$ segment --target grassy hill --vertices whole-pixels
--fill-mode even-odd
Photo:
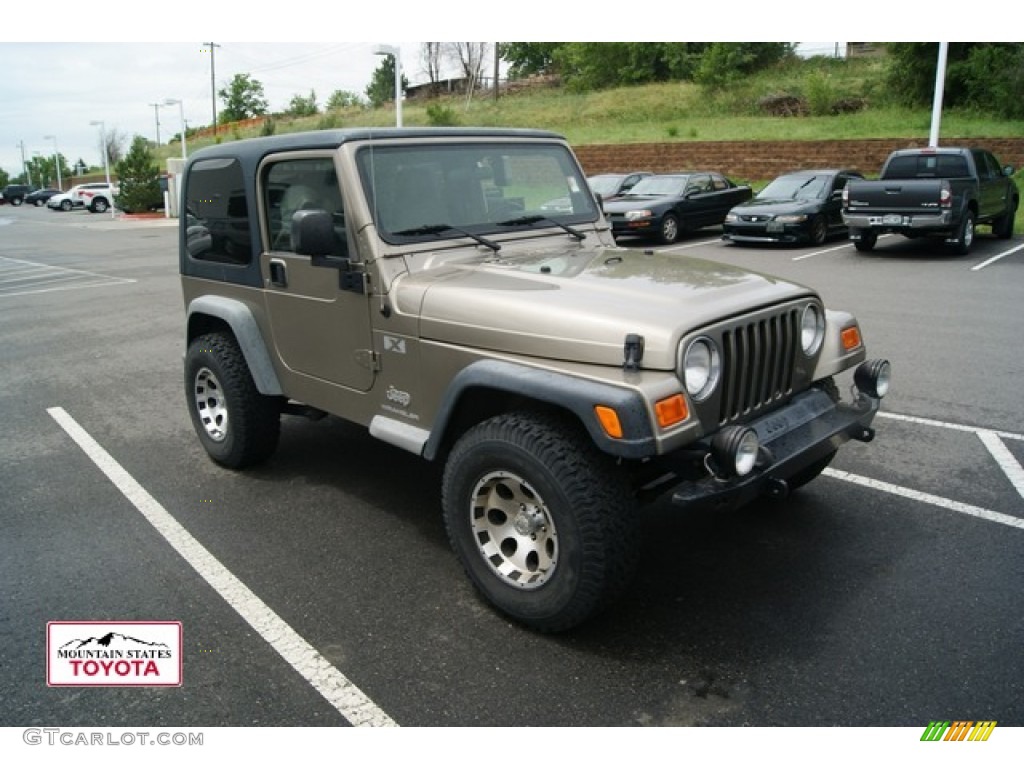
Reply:
[[[692,83],[672,82],[576,94],[554,86],[518,89],[495,100],[491,91],[426,100],[408,99],[402,104],[404,126],[448,125],[528,127],[548,129],[565,135],[572,144],[712,140],[806,140],[909,137],[927,136],[931,125],[931,108],[913,110],[891,104],[885,89],[883,59],[844,59],[812,58],[769,70],[712,93]],[[303,118],[271,117],[276,133],[335,127],[394,126],[394,108],[366,109],[355,107]],[[1002,120],[983,114],[959,110],[946,112],[941,119],[942,134],[963,137],[1020,136],[1023,127],[1019,121]],[[780,97],[799,98],[808,113],[793,117],[767,115],[762,103]],[[221,128],[221,140],[259,135],[263,126],[241,130],[226,126]],[[190,150],[213,143],[212,137],[189,138]],[[859,110],[830,114],[835,107]],[[163,149],[162,157],[175,154],[174,147]]]

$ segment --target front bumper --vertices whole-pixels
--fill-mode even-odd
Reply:
[[[783,496],[788,492],[787,479],[829,455],[850,439],[868,443],[874,436],[874,429],[870,426],[880,406],[879,399],[860,392],[852,403],[837,403],[824,391],[812,389],[795,397],[785,406],[746,425],[756,431],[762,448],[755,469],[746,476],[723,479],[710,475],[698,480],[684,482],[675,489],[671,499],[674,504],[686,507],[725,507],[740,506],[762,495]],[[710,435],[704,446],[710,451]]]
[[[791,224],[784,224],[770,231],[766,225],[753,225],[749,226],[735,225],[724,225],[722,239],[735,242],[768,243],[794,243],[809,240],[809,235],[801,225]]]

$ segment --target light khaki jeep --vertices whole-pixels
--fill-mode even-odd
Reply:
[[[442,506],[450,542],[479,593],[505,614],[542,632],[576,626],[624,590],[637,559],[635,514],[641,503],[669,494],[676,504],[735,506],[764,494],[779,497],[815,478],[847,439],[866,441],[890,375],[886,360],[868,361],[855,317],[827,309],[808,287],[685,256],[619,248],[572,152],[562,137],[542,131],[484,129],[362,129],[306,133],[226,143],[197,152],[185,168],[179,268],[187,317],[184,379],[189,410],[201,443],[216,462],[237,470],[266,459],[275,451],[282,414],[318,417],[329,413],[365,426],[374,437],[444,465]],[[833,376],[856,366],[851,402],[842,403]]]

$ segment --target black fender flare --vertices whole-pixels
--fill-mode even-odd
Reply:
[[[636,389],[508,361],[496,360],[479,360],[462,369],[452,380],[439,406],[436,419],[421,454],[432,461],[439,454],[446,432],[460,401],[470,390],[481,388],[526,398],[570,412],[577,417],[597,446],[606,453],[624,458],[642,458],[656,454],[656,444],[647,406],[642,394]],[[624,436],[618,439],[609,437],[602,428],[594,411],[596,405],[612,407],[618,415]]]

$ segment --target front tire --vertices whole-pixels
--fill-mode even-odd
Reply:
[[[101,198],[94,200],[89,209],[94,213],[102,213],[106,212],[109,208],[109,203],[104,199]]]
[[[457,442],[445,466],[443,489],[444,520],[450,543],[476,589],[497,609],[522,624],[542,632],[564,631],[576,626],[606,606],[628,584],[637,560],[637,536],[633,513],[635,506],[625,475],[618,471],[610,457],[600,452],[576,423],[525,413],[499,415],[474,427]]]
[[[212,459],[219,464],[232,469],[242,469],[267,459],[275,450],[279,439],[281,407],[278,399],[260,394],[255,385],[242,353],[233,337],[225,333],[211,333],[196,338],[188,347],[185,360],[185,386],[189,413],[200,441]]]
[[[1017,207],[1012,201],[1006,213],[995,221],[992,226],[992,232],[997,238],[1004,239],[1008,239],[1012,238]]]
[[[660,241],[664,244],[672,244],[676,242],[680,234],[680,226],[678,218],[673,214],[667,214],[663,217],[659,232]]]
[[[819,246],[826,244],[828,234],[828,224],[824,215],[813,217],[810,226],[810,240],[812,245]]]
[[[66,201],[61,201],[60,205],[60,209],[66,212],[72,210],[73,205],[70,201],[64,200]]]

